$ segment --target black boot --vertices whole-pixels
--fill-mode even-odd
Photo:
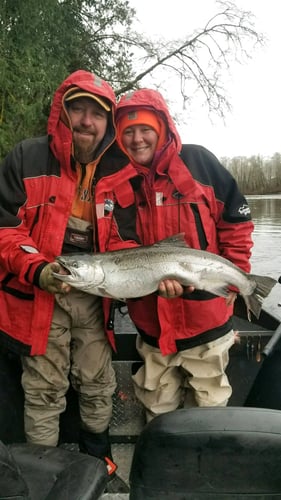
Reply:
[[[79,446],[80,452],[95,456],[99,458],[104,459],[105,456],[111,458],[111,448],[109,438],[109,429],[99,433],[93,433],[89,431],[81,429],[79,439]]]
[[[106,487],[105,492],[112,493],[128,493],[129,489],[127,485],[116,473],[117,465],[113,462],[110,443],[109,436],[109,428],[100,433],[94,433],[81,429],[80,433],[79,442],[79,446],[80,452],[89,454],[104,460],[107,466],[108,472],[108,482]]]

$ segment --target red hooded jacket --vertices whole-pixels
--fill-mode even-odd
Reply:
[[[112,112],[108,122],[107,132],[97,154],[97,167],[95,175],[95,200],[99,251],[112,250],[135,245],[135,209],[133,189],[129,180],[136,174],[127,158],[115,144],[115,135],[114,114],[116,105],[114,92],[108,84],[95,75],[79,69],[63,82],[55,93],[48,122],[48,136],[24,140],[15,146],[5,159],[0,168],[0,342],[22,354],[41,354],[45,352],[54,306],[54,296],[39,288],[39,276],[42,264],[53,261],[61,253],[67,223],[70,215],[77,182],[77,175],[72,155],[72,133],[65,117],[63,98],[66,91],[74,86],[101,96],[111,103]],[[114,210],[106,211],[109,201]],[[108,300],[105,300],[105,311],[107,316]]]
[[[125,112],[143,108],[155,111],[167,126],[167,141],[160,151],[157,151],[152,165],[148,170],[132,162],[143,179],[136,194],[138,217],[138,232],[143,245],[151,244],[166,237],[183,232],[187,243],[192,248],[205,250],[225,257],[245,271],[250,272],[250,250],[253,245],[251,235],[253,228],[249,207],[246,200],[239,190],[235,180],[212,153],[203,147],[191,144],[182,146],[180,137],[163,98],[159,92],[148,89],[142,89],[123,95],[117,107],[116,121],[117,125]],[[160,347],[162,354],[169,354],[211,341],[227,333],[232,326],[233,307],[226,307],[226,299],[196,290],[191,294],[175,299],[166,299],[153,294],[138,300],[128,302],[129,313],[139,332],[147,343]]]

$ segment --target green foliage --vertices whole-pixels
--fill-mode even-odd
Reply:
[[[125,0],[87,0],[2,0],[0,7],[0,63],[1,67],[0,80],[0,156],[2,159],[15,143],[24,138],[45,133],[48,114],[53,93],[62,80],[70,73],[78,69],[85,69],[95,72],[112,83],[125,81],[132,76],[132,66],[128,49],[120,40],[120,34],[129,29],[134,11]]]

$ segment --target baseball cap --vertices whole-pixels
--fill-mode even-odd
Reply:
[[[94,100],[103,108],[108,112],[109,112],[111,108],[107,102],[99,96],[79,88],[80,87],[74,87],[76,88],[71,88],[65,95],[64,100],[65,102],[69,102],[75,99],[77,99],[81,97],[86,97],[90,98]]]

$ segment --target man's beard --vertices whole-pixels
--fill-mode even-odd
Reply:
[[[96,147],[90,144],[87,148],[83,143],[83,145],[75,143],[74,146],[74,153],[75,159],[81,163],[89,163],[94,160],[95,155]]]

